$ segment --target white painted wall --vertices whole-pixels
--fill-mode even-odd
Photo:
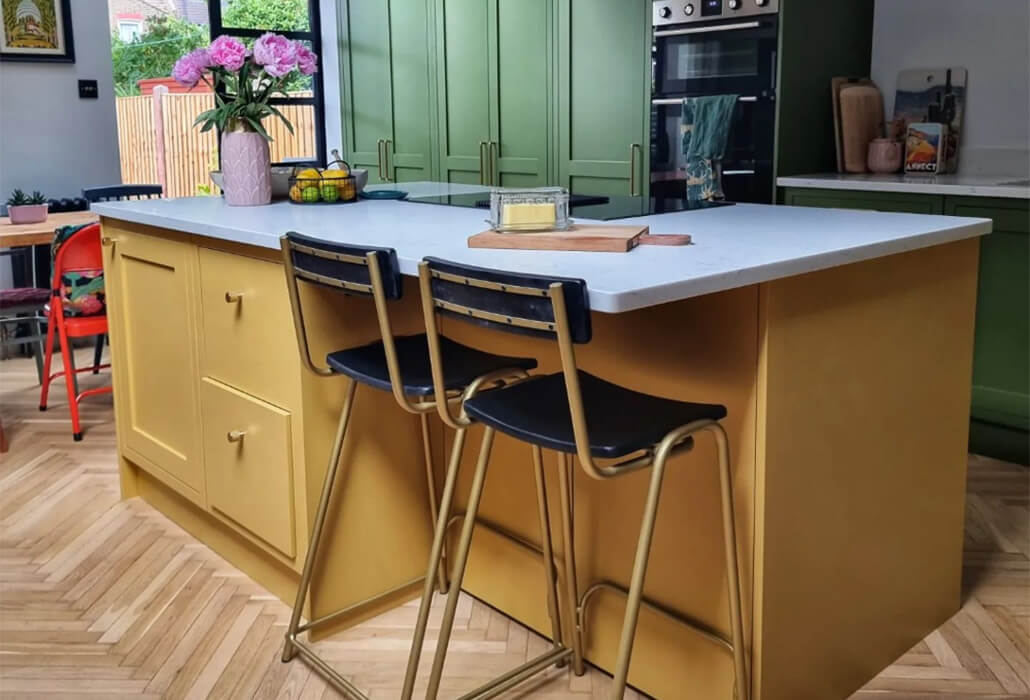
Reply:
[[[76,63],[38,63],[0,62],[0,205],[14,188],[37,189],[54,198],[80,196],[83,187],[121,183],[107,6],[105,0],[75,0],[71,5]],[[99,99],[78,99],[78,79],[97,79],[99,88]],[[0,260],[0,286],[11,286],[8,258]]]
[[[960,169],[967,150],[993,151],[997,160],[1009,155],[1025,158],[1030,145],[1030,2],[1026,0],[877,0],[875,7],[871,76],[883,92],[887,115],[893,114],[894,91],[898,72],[909,68],[963,67],[968,71],[967,102],[962,133]]]
[[[322,43],[322,60],[323,82],[325,94],[325,122],[327,157],[331,158],[328,152],[337,147],[343,153],[343,141],[339,49],[341,41],[338,32],[337,0],[321,0],[320,11]]]

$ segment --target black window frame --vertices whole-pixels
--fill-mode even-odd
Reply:
[[[299,40],[307,42],[317,57],[317,71],[311,76],[313,97],[274,97],[269,100],[270,105],[311,105],[314,109],[315,137],[315,158],[286,163],[273,163],[273,165],[295,165],[299,163],[316,163],[324,167],[327,163],[327,152],[325,126],[325,103],[322,52],[320,0],[307,0],[309,27],[307,31],[289,31],[266,28],[255,29],[251,28],[225,27],[222,22],[222,13],[221,0],[209,0],[209,16],[210,40],[222,35],[245,38],[257,38],[268,32],[274,32],[292,40]],[[221,158],[221,152],[219,147],[219,163]],[[224,97],[226,93],[218,91]]]

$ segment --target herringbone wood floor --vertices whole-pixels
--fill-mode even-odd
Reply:
[[[0,463],[0,698],[154,697],[181,698],[332,698],[337,696],[301,662],[282,664],[278,659],[288,608],[142,501],[119,501],[111,397],[89,399],[84,406],[85,442],[72,443],[62,387],[55,385],[50,412],[37,412],[38,392],[31,360],[14,360],[0,363],[0,413],[12,447]],[[873,680],[851,700],[977,699],[1026,697],[1030,683],[1030,573],[1028,569],[1028,472],[1021,467],[971,456],[964,574],[967,600],[962,611]],[[468,596],[461,602],[443,693],[453,697],[545,648],[544,640]],[[376,699],[398,696],[415,607],[408,604],[320,645],[326,656]],[[583,679],[555,670],[507,697],[568,698],[604,697],[609,677],[592,669]],[[87,376],[84,387],[108,380]]]

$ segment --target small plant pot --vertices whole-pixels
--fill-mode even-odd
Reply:
[[[8,213],[11,224],[32,224],[47,221],[49,204],[8,206]]]

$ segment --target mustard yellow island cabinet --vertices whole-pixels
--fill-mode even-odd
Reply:
[[[103,237],[111,334],[117,427],[123,495],[145,499],[284,600],[292,602],[304,554],[344,387],[338,380],[313,381],[301,372],[283,272],[275,251],[196,237],[174,231],[103,219]],[[317,614],[356,605],[338,624],[347,626],[390,607],[410,593],[405,589],[377,605],[361,606],[363,600],[421,576],[431,537],[419,423],[374,392],[359,391],[358,400],[365,411],[355,418],[355,439],[347,445],[348,485],[333,536],[334,555],[322,575],[335,585],[313,585],[311,604]],[[345,323],[337,299],[309,305],[325,312],[309,318],[317,352],[372,338],[374,326],[349,317]],[[397,556],[372,571],[354,564],[375,559],[375,552],[394,551]]]
[[[755,700],[843,700],[957,611],[960,602],[965,476],[979,236],[991,229],[986,220],[741,205],[705,212],[655,217],[654,225],[690,227],[697,245],[660,251],[645,247],[629,254],[520,253],[592,282],[593,340],[575,350],[582,370],[654,395],[726,405],[752,690]],[[345,387],[335,379],[316,379],[300,367],[276,237],[287,229],[396,246],[403,265],[432,252],[509,267],[527,259],[498,251],[468,251],[464,240],[482,227],[482,212],[407,203],[366,203],[311,209],[284,204],[239,213],[214,198],[101,205],[123,494],[140,496],[286,601],[292,601]],[[325,558],[312,589],[311,615],[347,610],[327,634],[418,594],[410,584],[424,574],[431,531],[420,424],[386,393],[362,387],[357,392]],[[728,650],[675,621],[682,615],[721,633],[729,628],[714,444],[699,439],[693,451],[670,462],[657,523],[629,682],[662,700],[719,700],[733,698],[733,665]],[[464,586],[468,592],[545,635],[549,631],[531,455],[524,443],[497,436]],[[576,468],[574,530],[580,591],[594,590],[584,606],[586,660],[611,670],[626,598],[603,582],[625,583],[631,566],[649,474],[629,475],[616,484],[591,480]],[[380,333],[369,302],[304,285],[301,291],[313,356],[370,341]],[[777,265],[785,247],[795,246],[786,272],[620,308],[604,294],[625,276],[651,296],[664,259],[684,279],[705,282],[695,268],[728,259],[748,275],[745,258]],[[442,319],[448,337],[489,351],[537,357],[543,373],[560,367],[555,344],[538,338],[490,333],[470,324]],[[395,334],[423,330],[418,294],[409,278],[404,298],[390,306]],[[463,509],[481,432],[470,431],[455,507]],[[435,422],[429,448],[440,481],[449,437]],[[545,452],[549,498],[558,494],[556,459]],[[564,550],[560,524],[552,521],[559,563]],[[572,611],[561,610],[567,635],[571,638]],[[814,255],[833,256],[831,264],[809,265]],[[774,238],[767,258],[756,254]],[[394,590],[373,605],[367,599]]]

